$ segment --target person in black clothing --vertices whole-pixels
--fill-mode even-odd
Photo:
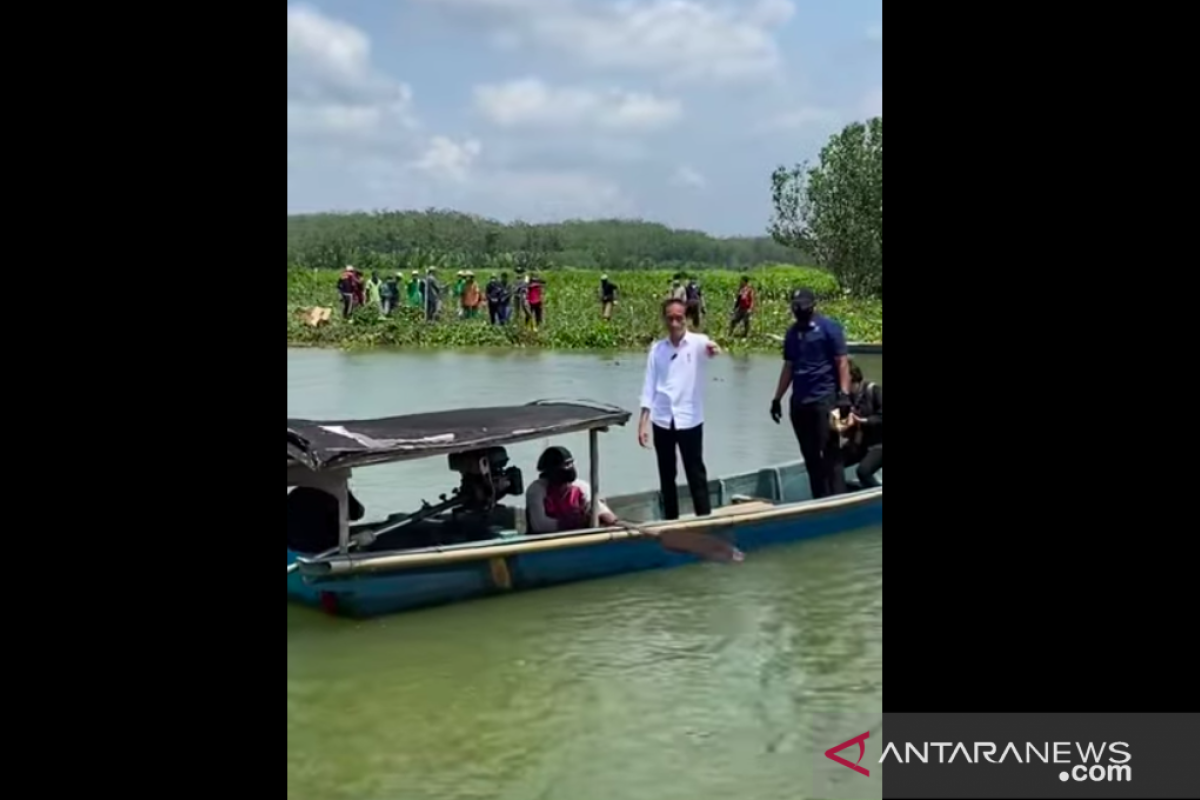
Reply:
[[[500,274],[498,279],[494,278],[489,283],[486,292],[488,301],[491,324],[504,324],[508,322],[510,311],[511,289],[508,283],[508,274],[505,272]]]
[[[294,552],[304,555],[316,554],[335,548],[339,545],[340,531],[338,502],[335,496],[323,490],[310,487],[297,487],[287,495],[287,547]],[[353,494],[348,491],[349,521],[356,522],[361,520],[366,510]]]
[[[874,476],[883,468],[882,449],[883,415],[883,394],[881,385],[871,382],[865,382],[861,369],[851,361],[850,369],[851,377],[852,426],[849,431],[850,439],[844,450],[844,463],[848,466],[857,464],[857,477],[861,488],[871,488],[879,485]]]
[[[398,275],[390,275],[383,283],[380,290],[382,310],[385,316],[390,316],[396,308],[400,300],[401,292]]]
[[[601,276],[600,289],[600,299],[602,307],[602,318],[606,321],[611,320],[618,293],[618,286],[609,280],[609,276],[605,274]]]
[[[800,289],[793,293],[792,310],[796,322],[785,335],[783,347],[783,366],[769,414],[778,425],[783,415],[781,400],[791,387],[790,419],[805,463],[813,498],[818,499],[845,492],[844,464],[838,435],[832,429],[834,412],[842,420],[848,420],[853,410],[850,394],[851,380],[847,346],[843,329],[836,321],[816,313],[815,293],[808,289]]]

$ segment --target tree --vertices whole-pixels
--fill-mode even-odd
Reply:
[[[853,123],[834,135],[821,151],[818,165],[811,168],[805,162],[792,168],[778,167],[772,175],[774,213],[769,230],[773,238],[781,244],[805,250],[840,280],[843,287],[858,295],[882,295],[882,117],[876,117],[865,123]]]

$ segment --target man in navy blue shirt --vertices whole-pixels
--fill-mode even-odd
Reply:
[[[832,429],[832,414],[836,410],[843,419],[849,418],[852,407],[850,396],[851,377],[846,340],[842,327],[833,320],[816,313],[815,295],[810,289],[798,289],[793,295],[791,306],[796,322],[787,332],[783,346],[783,365],[771,410],[772,419],[779,425],[782,417],[782,398],[791,386],[790,419],[806,465],[813,497],[821,498],[846,492],[844,469],[838,436]]]

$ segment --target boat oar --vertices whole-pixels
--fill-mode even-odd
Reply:
[[[737,548],[720,538],[707,534],[671,528],[659,532],[651,531],[636,524],[623,520],[616,520],[618,525],[642,537],[655,540],[666,550],[694,555],[705,560],[723,563],[741,563],[744,559],[744,554]]]

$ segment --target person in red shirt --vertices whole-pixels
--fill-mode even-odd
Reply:
[[[731,320],[729,336],[732,337],[737,326],[741,324],[743,328],[743,338],[749,336],[751,319],[754,309],[755,295],[748,276],[742,276],[741,283],[735,302],[735,306]]]
[[[535,331],[539,328],[543,321],[544,283],[541,278],[537,276],[533,276],[527,290],[527,300],[531,316],[532,327]]]

